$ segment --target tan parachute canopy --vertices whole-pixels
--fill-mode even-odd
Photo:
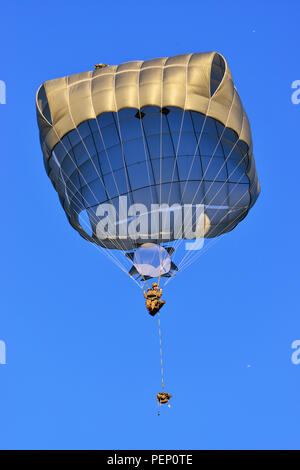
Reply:
[[[224,58],[216,52],[208,52],[129,62],[120,65],[100,67],[95,70],[47,81],[38,90],[36,100],[38,123],[46,170],[59,196],[70,223],[84,238],[102,247],[123,250],[133,249],[144,243],[160,243],[161,230],[156,237],[149,238],[148,234],[136,241],[113,236],[103,240],[96,236],[97,224],[97,206],[109,201],[115,205],[118,196],[126,195],[135,202],[143,203],[150,214],[152,203],[205,205],[204,237],[214,238],[233,229],[246,215],[255,202],[260,191],[252,150],[252,138],[248,119],[234,85],[229,68]],[[169,126],[169,139],[179,138],[171,153],[164,153],[162,142],[165,135],[162,130],[163,125]],[[82,227],[79,217],[87,210],[92,230],[92,235]],[[118,141],[110,141],[110,136],[102,137],[110,120],[114,121],[113,127]],[[176,230],[172,227],[173,232],[166,232],[168,242],[185,237],[176,235]],[[131,139],[132,124],[139,128],[139,132]],[[112,153],[110,158],[110,149],[116,149],[122,156]],[[184,130],[185,117],[189,120],[188,129]],[[152,130],[148,127],[150,118],[155,125]],[[129,148],[133,139],[137,146]],[[153,140],[157,137],[160,145]]]

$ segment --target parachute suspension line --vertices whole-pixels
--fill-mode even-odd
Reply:
[[[158,288],[159,288],[161,276],[161,273],[162,269],[160,269],[160,273],[158,279]]]
[[[197,142],[195,150],[193,157],[185,183],[181,194],[181,199],[183,203],[186,187],[188,182],[191,174],[194,162],[201,140],[204,130],[207,119],[207,114],[206,114],[203,121],[199,135],[199,138],[195,133],[195,137]],[[174,246],[175,254],[177,249],[181,244],[182,244],[183,240],[179,238],[175,242],[173,248]],[[211,103],[211,98],[210,98],[208,103],[207,112],[209,111]],[[179,136],[179,141],[181,138],[183,119],[182,121]],[[179,145],[177,146],[176,155],[176,160],[177,158],[177,154],[179,149]],[[199,184],[199,188],[203,180],[204,176],[203,176]],[[183,224],[182,222],[181,231],[182,233],[183,231]],[[193,123],[193,119],[191,115],[191,119]],[[194,199],[194,197],[192,202],[193,204]],[[198,192],[196,191],[195,195]],[[191,114],[190,110],[189,113]],[[187,76],[186,79],[187,81]],[[184,112],[183,115],[184,117]],[[168,203],[169,205],[169,200]],[[166,284],[168,283],[167,281]]]
[[[198,191],[205,177],[213,159],[215,155],[217,149],[221,141],[226,128],[226,125],[230,116],[232,109],[232,104],[228,113],[228,114],[225,126],[220,136],[218,133],[218,140],[210,158],[209,163],[199,183],[191,204],[193,204]],[[185,183],[182,196],[182,198],[184,194],[186,189],[186,185],[189,179],[193,164],[201,139],[207,118],[206,114],[197,143],[193,158],[187,178],[187,180]],[[208,192],[224,167],[225,165],[227,169],[227,162],[231,155],[238,141],[236,141],[233,146],[226,158],[223,147],[224,161],[218,172],[215,176],[213,181],[210,184]],[[240,165],[248,154],[246,153],[243,158],[233,170],[220,187],[216,194],[214,196],[209,202],[211,204],[212,202],[223,188],[225,184],[229,182],[232,175]],[[190,265],[191,258],[195,259],[198,258],[197,253],[191,253],[186,253],[182,260],[181,260],[178,267],[182,272],[182,267],[188,259]],[[227,195],[222,204],[229,200],[229,195],[241,180],[243,176],[243,174],[239,180]],[[176,240],[174,245],[175,253],[177,248],[181,244],[182,240]],[[237,206],[239,201],[245,196],[243,195],[236,204],[232,208],[232,212],[235,206]],[[224,217],[218,222],[217,226],[221,223]],[[200,203],[203,204],[205,195]],[[167,285],[171,279],[169,279],[165,285]],[[210,99],[208,107],[209,108],[211,99]],[[190,218],[192,218],[192,214],[191,212]],[[213,218],[217,215],[215,214]],[[228,176],[228,170],[227,173]]]
[[[230,179],[233,174],[248,155],[246,152],[242,159],[236,167],[234,167],[232,171],[223,184],[219,189],[212,199],[210,201],[210,205],[215,198],[219,193],[223,187],[225,183],[230,181]],[[178,267],[182,269],[182,268],[186,261],[190,261],[193,257],[194,259],[193,253],[187,253],[180,262]],[[225,204],[229,197],[232,192],[240,182],[243,177],[243,173],[237,182],[235,183],[222,202],[221,205]],[[239,202],[243,199],[245,195],[248,191],[248,187],[246,190],[235,204],[231,208],[231,212],[235,211],[235,207],[244,208],[241,206],[239,206]],[[216,225],[216,229],[219,226],[227,215],[225,214]],[[233,225],[237,219],[242,215],[240,213],[231,223],[229,226]],[[212,218],[211,218],[210,222],[213,221],[217,214],[216,212]],[[233,149],[232,149],[228,157],[229,157]],[[196,252],[197,259],[198,257]]]
[[[158,288],[159,288],[161,276],[162,270],[162,262],[161,253],[159,253],[160,263],[160,271],[158,279]]]
[[[221,241],[219,237],[212,239],[210,243],[207,244],[205,248],[199,251],[194,257],[192,256],[187,260],[179,265],[180,267],[180,272],[182,272],[189,266],[197,259],[208,251],[208,249],[219,241]],[[237,216],[228,226],[228,228],[232,226],[241,216],[247,209],[246,207],[242,213]],[[173,278],[169,278],[165,284],[165,287],[172,279]],[[221,219],[220,224],[222,220],[225,216]],[[244,197],[244,196],[245,195],[241,196]],[[219,225],[218,223],[217,226]]]
[[[162,111],[163,107],[163,78],[164,70],[162,67],[162,77],[160,91],[160,99],[161,97],[160,104],[160,145],[159,172],[159,197],[158,204],[161,205],[162,201],[162,157],[163,141],[162,143],[163,135],[162,131],[163,129],[163,115]],[[159,237],[158,239],[160,244],[162,240],[162,232],[159,228]],[[163,66],[164,68],[167,59],[165,59],[164,62]]]
[[[227,118],[221,135],[218,135],[218,140],[213,151],[208,164],[198,185],[193,199],[191,205],[193,203],[197,194],[198,190],[201,186],[212,162],[218,147],[220,143],[226,128],[228,121],[230,117],[233,106],[233,101],[228,112]],[[183,194],[185,193],[186,185],[188,181],[190,174],[192,170],[193,163],[196,156],[197,151],[199,147],[202,136],[207,118],[208,111],[211,105],[212,95],[209,100],[207,111],[205,117],[196,147],[193,158],[193,161],[190,167],[189,173],[184,188]],[[226,164],[227,159],[226,159],[214,179],[211,183],[209,189],[215,181],[224,165]],[[229,155],[232,153],[230,151]],[[203,199],[201,203],[203,204]]]
[[[130,191],[127,170],[125,163],[124,151],[122,141],[121,132],[118,113],[117,114],[117,118],[118,126],[116,125],[114,114],[113,117],[115,125],[120,141],[121,146],[124,169],[126,176],[127,189],[129,193]],[[86,151],[93,166],[109,198],[111,198],[104,182],[103,177],[99,173],[90,153],[76,125],[76,130]],[[96,119],[98,130],[103,144],[105,149],[106,154],[116,187],[117,191],[120,197],[120,191],[114,176],[114,172],[112,171],[112,167],[108,156],[106,147],[100,127],[97,119]],[[77,164],[72,160],[79,173],[86,183],[94,198],[96,203],[99,203],[94,193],[85,179],[80,170]],[[122,250],[121,243],[115,241],[114,245],[115,245],[118,250]],[[69,110],[71,118],[75,127],[75,124],[69,103],[68,101]],[[96,152],[99,160],[98,150],[95,145]],[[135,282],[139,285],[137,281],[133,278]],[[125,272],[127,271],[122,267]],[[70,155],[68,151],[66,152]],[[73,158],[70,156],[71,160]],[[87,202],[86,200],[87,205],[89,205]]]
[[[121,130],[119,116],[118,111],[114,114],[116,114],[116,116],[112,113],[113,120],[118,137],[122,155],[123,167],[124,172],[126,181],[127,191],[128,194],[132,194],[132,189],[129,176],[128,169],[126,162],[123,144]],[[117,109],[115,94],[114,95],[114,101],[116,109]],[[115,80],[115,75],[114,77],[114,82]]]
[[[121,270],[122,270],[127,274],[128,274],[126,270],[121,264],[117,257],[114,256],[110,251],[106,250],[98,245],[94,243],[93,244],[98,250],[103,252],[108,258],[111,258],[114,263],[115,264],[119,266]],[[82,202],[70,188],[69,190],[74,198],[75,199],[77,200],[79,204],[82,204]],[[59,176],[60,181],[65,185],[65,181],[60,177]],[[70,178],[66,175],[68,180],[76,187],[74,183],[70,180]],[[74,211],[79,217],[79,212],[75,210]],[[86,226],[88,227],[88,226],[87,222],[83,221]],[[65,173],[63,169],[61,167],[61,172]],[[86,198],[82,197],[83,201],[84,200]],[[95,221],[93,218],[92,221],[93,219],[95,223]]]
[[[93,246],[100,252],[104,253],[107,258],[111,259],[112,262],[117,266],[127,275],[129,275],[127,271],[116,256],[111,253],[111,250],[107,250],[100,246],[94,243],[93,242]],[[66,177],[75,188],[77,192],[77,190],[76,186],[63,169],[60,166],[60,172],[63,177],[62,173],[64,173]],[[66,148],[63,142],[61,141],[62,144],[73,163],[81,175],[81,173],[76,163],[73,160],[69,152]],[[71,193],[74,199],[78,200],[78,206],[82,205],[82,201],[77,197],[75,192],[73,192],[69,187],[69,190]],[[65,187],[65,181],[62,177],[58,176],[59,179]],[[130,276],[133,280],[138,286],[138,287],[142,289],[142,288],[137,281],[137,280]],[[88,201],[82,196],[81,196],[83,201],[88,205]],[[79,212],[75,210],[75,212],[79,217]],[[87,222],[83,221],[86,226],[88,227],[88,226]],[[93,221],[96,222],[96,220]]]
[[[110,160],[106,146],[101,129],[97,118],[95,119],[97,126],[99,135],[101,139],[101,141],[103,145],[107,161],[109,165],[110,169],[118,194],[120,195],[120,190],[118,186]],[[93,100],[91,100],[93,109],[95,115],[96,117],[96,112],[94,106]],[[98,151],[96,147],[97,154],[98,156]],[[100,166],[100,161],[99,163],[99,168]],[[99,157],[98,160],[99,162]]]
[[[182,272],[183,266],[187,263],[191,265],[190,260],[198,258],[197,253],[191,253],[187,253],[180,262],[178,267]],[[214,196],[210,201],[211,204],[215,198],[219,193],[223,187],[226,182],[229,182],[231,177],[248,154],[246,153],[243,158],[235,168],[232,171],[223,184]],[[236,183],[235,183],[222,202],[221,205],[225,204],[229,197],[232,192],[240,182],[243,177],[243,173]],[[231,208],[231,212],[235,211],[235,207],[242,209],[242,206],[239,206],[239,202],[243,199],[245,195],[248,191],[248,187],[246,190],[235,204]],[[224,215],[216,225],[215,229],[222,223],[227,214]],[[241,215],[240,213],[229,225],[230,226],[234,224],[238,219]],[[212,218],[211,218],[210,222],[213,221],[217,214],[216,212]]]
[[[138,112],[140,113],[139,118],[141,130],[143,141],[144,152],[145,156],[145,160],[147,171],[148,182],[151,200],[152,205],[154,203],[153,198],[152,192],[151,181],[149,166],[150,165],[152,173],[153,181],[154,183],[154,175],[151,160],[150,152],[143,123],[141,107],[140,102],[140,86],[139,88],[140,80],[140,75],[141,69],[139,69],[138,76],[138,82],[137,86],[138,90]],[[148,155],[147,152],[147,148],[148,150]]]
[[[143,280],[147,287],[148,290],[149,288],[149,287],[145,278],[143,274],[142,273]]]
[[[60,138],[54,126],[53,128],[60,142],[64,148],[66,153],[67,154],[83,180],[89,189],[94,198],[96,203],[98,203],[97,197],[96,197],[89,184],[86,180],[79,167],[77,163],[72,157],[70,153],[61,139]],[[76,128],[77,134],[78,134],[90,160],[92,164],[95,169],[97,175],[101,181],[106,192],[109,198],[110,198],[109,192],[108,191],[105,185],[102,177],[99,173],[92,158],[86,145],[77,127]],[[85,203],[87,208],[91,205],[90,204],[86,199],[86,198],[81,195],[82,199]],[[68,180],[70,181],[77,191],[76,185],[73,183],[67,175]],[[77,200],[79,200],[79,201],[82,206],[82,202],[79,199],[75,196]],[[117,246],[118,249],[121,249],[121,244],[119,247]],[[71,119],[72,117],[71,110],[70,111]],[[78,216],[80,214],[79,213],[75,211],[76,212]],[[75,123],[73,119],[72,118],[74,124],[75,127]],[[63,171],[61,167],[59,169]],[[71,147],[71,141],[70,143],[69,141],[70,145]],[[117,242],[114,243],[117,245]],[[65,184],[63,180],[64,186]]]
[[[191,53],[189,59],[186,65],[186,69],[185,92],[185,98],[184,107],[182,111],[181,123],[176,146],[175,145],[173,137],[170,129],[170,125],[167,114],[166,116],[166,120],[169,130],[174,153],[174,159],[171,179],[169,192],[168,197],[168,207],[170,204],[171,195],[172,191],[172,187],[174,180],[175,169],[178,174],[179,179],[179,175],[178,162],[177,164],[179,150],[181,141],[183,125],[185,117],[186,109],[187,93],[188,73],[188,69],[189,63],[192,56]],[[177,246],[183,241],[180,238],[180,233],[183,233],[183,222],[182,226],[177,229],[179,233],[175,234],[174,232],[175,240],[178,234],[178,238],[173,245],[175,253]],[[183,203],[183,194],[181,194],[181,200]],[[168,283],[165,282],[164,286]],[[162,135],[162,129],[161,132]]]
[[[208,104],[207,111],[200,131],[199,138],[195,135],[197,142],[193,158],[184,186],[182,194],[182,200],[185,193],[187,184],[189,180],[190,175],[192,171],[194,161],[196,157],[197,151],[199,147],[204,130],[207,119],[207,115],[210,108],[211,102],[212,97],[210,97]],[[209,163],[199,183],[191,204],[193,205],[196,195],[202,184],[215,154],[222,137],[225,130],[226,125],[230,116],[232,108],[232,103],[227,117],[226,123],[221,136],[218,136],[218,141],[210,158]],[[177,244],[175,241],[174,247],[175,251],[180,244],[182,240],[177,240]],[[221,168],[211,184],[210,187],[212,186],[213,182],[215,182],[217,177],[219,174],[222,168]],[[223,167],[227,160],[226,158],[222,166]],[[204,196],[201,203],[202,205],[204,201]],[[192,218],[192,212],[190,216]],[[226,183],[224,181],[223,185]],[[229,155],[230,157],[231,151]],[[183,224],[182,227],[183,230]],[[192,121],[193,123],[193,118]]]
[[[72,157],[69,151],[66,147],[61,139],[59,139],[70,159],[89,189],[94,198],[96,203],[99,203],[92,189],[89,184],[84,177],[78,166],[76,161]],[[77,127],[76,128],[77,133],[79,136],[81,141],[98,176],[102,183],[104,188],[107,194],[110,199],[109,193],[106,187],[102,176],[100,175],[87,147]],[[96,120],[99,134],[105,149],[105,150],[109,164],[119,196],[120,196],[120,191],[114,176],[109,158],[108,157],[106,146],[103,137],[97,118]],[[118,258],[111,253],[109,253],[110,257],[114,262],[117,266],[118,265],[127,275],[128,273]],[[103,251],[108,256],[107,250],[94,244],[99,251]],[[114,244],[118,250],[122,250],[121,244],[116,241]],[[85,202],[86,206],[89,206],[90,204],[82,195],[81,197]],[[76,185],[70,179],[66,174],[68,179],[74,186],[77,192]],[[138,286],[142,289],[138,282],[134,278],[130,276]],[[71,118],[75,126],[70,107],[69,105],[69,110]],[[75,196],[77,195],[73,193],[73,194],[79,202],[79,206],[83,203]],[[55,127],[53,127],[54,130],[58,137],[59,137]],[[78,217],[80,212],[75,211]],[[95,146],[98,158],[99,158],[96,146]],[[65,182],[61,179],[64,186],[65,186]],[[60,166],[60,170],[63,171],[63,170]],[[120,131],[120,124],[118,126]],[[128,186],[128,180],[127,182],[127,188]],[[123,154],[123,148],[122,151]],[[124,154],[123,157],[124,160]],[[93,221],[96,222],[96,220]]]
[[[162,389],[164,392],[164,378],[163,361],[162,344],[161,330],[160,313],[159,311],[158,313],[158,323],[159,335],[160,353],[161,372],[162,385]]]
[[[192,264],[192,262],[199,258],[202,254],[206,253],[209,248],[220,240],[219,236],[218,238],[211,240],[211,242],[206,245],[206,247],[199,252],[194,256],[190,255],[190,257],[189,258],[186,254],[179,264],[180,272],[181,272],[186,269],[186,268]],[[228,228],[232,227],[238,220],[246,211],[248,207],[248,205],[244,210],[239,213],[237,217],[234,218],[228,226]],[[243,193],[239,200],[232,207],[231,211],[232,213],[235,209],[235,208],[244,197],[245,195],[248,191],[248,189],[246,189],[245,193]],[[234,189],[241,179],[243,175],[242,175],[238,182],[235,185],[230,191],[228,196],[230,195],[232,190]],[[217,227],[221,224],[223,220],[226,215],[225,216],[221,218],[221,219],[216,226]],[[166,283],[165,286],[171,281],[171,277]],[[240,210],[243,206],[239,206]],[[222,204],[226,201],[224,200]],[[210,220],[213,220],[214,216],[213,218]]]
[[[179,134],[177,143],[175,152],[174,159],[172,174],[171,181],[168,198],[168,207],[170,204],[170,199],[175,171],[176,167],[178,172],[178,166],[177,162],[179,149],[182,135],[183,124],[184,122],[186,110],[187,95],[188,81],[188,69],[192,54],[190,54],[188,60],[186,64],[185,77],[185,98],[181,121]],[[172,138],[172,133],[170,132],[171,139],[174,147],[173,136]],[[182,201],[183,199],[183,194],[181,197]]]

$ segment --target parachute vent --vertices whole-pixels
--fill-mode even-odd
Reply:
[[[47,97],[46,95],[44,86],[41,86],[38,93],[37,99],[37,103],[40,110],[42,114],[47,120],[50,124],[52,124],[52,120],[49,106]]]
[[[210,95],[213,96],[223,79],[225,71],[225,62],[221,55],[217,53],[216,53],[213,60],[211,68],[210,85]]]
[[[143,119],[145,115],[145,113],[140,111],[138,111],[135,115],[136,118],[139,119]]]

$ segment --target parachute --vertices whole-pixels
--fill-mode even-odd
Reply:
[[[259,196],[260,188],[255,166],[250,125],[224,57],[215,51],[180,55],[143,61],[134,61],[112,66],[98,64],[94,70],[48,81],[42,84],[36,95],[37,118],[46,171],[55,189],[70,224],[82,237],[91,242],[125,272],[142,288],[148,279],[158,278],[158,283],[163,280],[165,286],[204,252],[212,241],[234,229],[246,216]]]
[[[158,245],[156,254],[173,249],[170,263],[162,256],[160,277],[171,278],[198,257],[204,239],[213,239],[234,229],[255,203],[260,191],[252,150],[252,141],[249,123],[225,59],[216,52],[179,55],[172,57],[130,62],[115,66],[102,65],[95,70],[48,81],[39,88],[36,99],[38,124],[46,171],[51,180],[70,223],[82,237],[96,245],[127,273],[129,268],[133,280],[159,276],[157,268],[149,269],[150,255],[145,246]],[[149,270],[138,269],[148,263]],[[143,252],[147,261],[140,259]],[[178,265],[174,261],[177,255]]]

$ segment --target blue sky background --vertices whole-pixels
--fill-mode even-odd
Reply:
[[[198,1],[58,1],[29,1],[1,2],[1,47],[0,78],[7,84],[7,105],[0,105],[1,224],[1,288],[0,337],[7,345],[7,365],[0,365],[0,449],[253,449],[300,448],[300,367],[291,362],[291,343],[300,337],[299,304],[299,138],[300,106],[291,103],[291,83],[299,78],[299,22],[300,6],[298,1],[252,1],[247,4],[237,1]],[[116,64],[126,61],[212,50],[222,53],[227,60],[252,126],[255,158],[262,189],[260,197],[246,219],[231,233],[224,236],[193,265],[174,281],[166,291],[167,304],[162,312],[166,388],[173,396],[171,409],[164,408],[158,419],[155,398],[161,387],[157,322],[146,313],[140,290],[120,271],[70,227],[44,170],[35,115],[35,93],[40,84],[46,80],[92,69],[96,62]]]

